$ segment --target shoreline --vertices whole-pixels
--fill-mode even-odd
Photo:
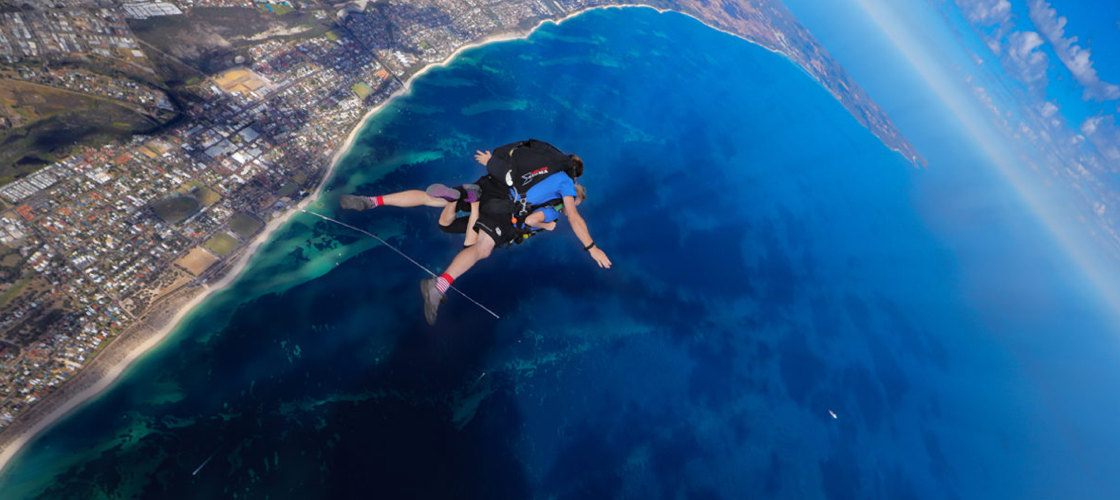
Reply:
[[[269,241],[273,233],[309,205],[318,201],[324,188],[368,121],[397,98],[408,94],[414,81],[434,68],[447,66],[465,51],[494,43],[525,39],[547,23],[559,24],[586,12],[599,9],[640,7],[651,8],[662,13],[667,11],[649,5],[626,4],[587,7],[554,19],[542,19],[530,28],[517,31],[495,33],[459,47],[441,61],[428,64],[408,77],[400,88],[389,95],[384,101],[369,109],[350,131],[344,141],[333,152],[329,166],[313,192],[279,216],[274,218],[241,250],[230,268],[216,283],[202,285],[201,290],[193,290],[194,296],[182,304],[172,305],[174,312],[168,320],[151,332],[144,332],[162,316],[158,310],[150,312],[154,317],[134,324],[124,331],[69,380],[26,412],[31,413],[38,407],[44,407],[56,396],[66,396],[44,416],[33,421],[23,421],[18,419],[0,434],[0,478],[20,450],[42,432],[108,390],[131,365],[162,343],[178,328],[182,320],[212,295],[225,289],[237,279],[246,268],[259,247]],[[140,343],[123,352],[123,358],[111,364],[103,373],[93,373],[94,364],[119,352],[121,343],[134,337],[143,338]],[[73,395],[58,394],[66,385],[89,383]]]

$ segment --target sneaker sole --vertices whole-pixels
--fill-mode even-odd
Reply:
[[[457,201],[459,198],[459,192],[444,185],[440,184],[433,184],[427,188],[426,193],[429,196],[442,199],[446,201]]]
[[[466,184],[462,186],[466,193],[466,203],[473,203],[479,201],[481,197],[481,188],[476,184]]]

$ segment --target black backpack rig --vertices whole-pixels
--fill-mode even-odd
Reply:
[[[511,214],[511,221],[518,234],[509,243],[520,243],[540,230],[529,226],[524,223],[525,218],[538,209],[547,206],[558,206],[562,208],[563,200],[559,198],[548,200],[543,203],[530,205],[525,197],[529,189],[551,175],[562,173],[574,177],[573,162],[571,157],[549,143],[534,139],[530,139],[501,146],[493,150],[490,160],[486,164],[487,171],[493,183],[504,186],[509,190],[510,194],[507,200],[492,200],[480,209],[488,212]]]

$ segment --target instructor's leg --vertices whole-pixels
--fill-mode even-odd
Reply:
[[[456,256],[443,274],[435,278],[426,279],[421,281],[420,288],[425,310],[425,318],[429,325],[434,325],[439,305],[446,299],[446,291],[456,279],[472,267],[479,261],[488,257],[495,246],[495,241],[488,233],[480,231],[477,243],[460,251]]]
[[[495,241],[489,234],[484,231],[479,231],[478,241],[475,245],[465,248],[456,255],[444,273],[450,276],[453,280],[456,279],[466,272],[478,262],[488,257],[491,253],[495,246]]]

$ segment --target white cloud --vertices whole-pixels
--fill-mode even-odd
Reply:
[[[972,89],[974,94],[984,107],[991,111],[994,115],[1000,116],[1000,111],[987,91],[984,87],[977,85],[972,85]],[[971,85],[971,80],[968,81]]]
[[[986,38],[985,42],[991,52],[996,55],[1000,55],[1002,49],[999,40],[996,38]]]
[[[1064,28],[1068,19],[1059,16],[1046,0],[1030,0],[1028,3],[1030,19],[1038,30],[1045,36],[1062,62],[1084,88],[1083,99],[1110,100],[1120,98],[1120,86],[1101,81],[1092,65],[1090,50],[1076,45],[1077,37],[1065,38]]]
[[[1006,0],[956,0],[956,4],[966,19],[977,31],[991,52],[996,55],[1000,55],[1002,51],[1001,40],[1013,27],[1011,20],[1010,3]],[[985,29],[994,25],[996,29],[992,30]]]
[[[1007,0],[956,0],[956,4],[962,11],[969,22],[975,25],[986,26],[1002,24],[1009,20],[1011,5]]]
[[[1037,90],[1045,87],[1047,82],[1046,72],[1049,62],[1049,57],[1042,51],[1037,49],[1044,43],[1038,33],[1029,31],[1025,32],[1016,31],[1008,37],[1008,51],[1002,59],[1005,67],[1012,76],[1032,89]]]
[[[1055,114],[1059,109],[1057,105],[1050,101],[1046,101],[1040,106],[1039,112],[1043,118],[1049,118]]]
[[[980,66],[984,64],[984,59],[982,58],[974,52],[973,52],[969,50],[968,53],[972,60],[975,65]]]
[[[1085,120],[1080,127],[1081,132],[1100,154],[1110,161],[1120,161],[1120,128],[1116,125],[1114,115],[1097,115]]]
[[[1098,125],[1104,117],[1100,116],[1096,116],[1091,118],[1090,118],[1083,122],[1080,128],[1081,132],[1087,135],[1090,135],[1095,133]]]

